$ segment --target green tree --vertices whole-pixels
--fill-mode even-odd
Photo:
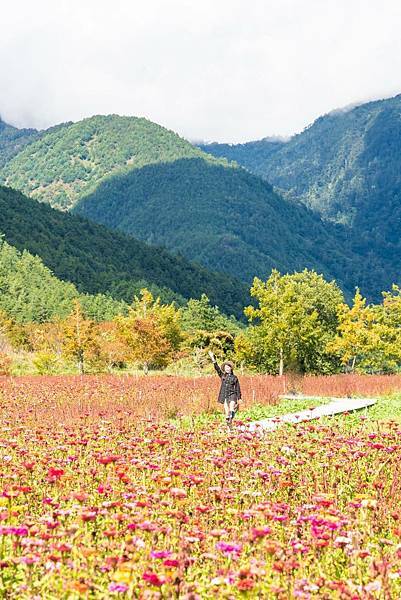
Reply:
[[[224,330],[233,334],[239,332],[243,327],[236,321],[234,317],[229,318],[221,313],[218,307],[212,305],[207,295],[204,292],[199,299],[190,299],[185,307],[181,308],[181,319],[183,331],[202,331],[211,332],[220,330]]]
[[[302,272],[283,276],[275,269],[266,283],[255,277],[250,294],[258,300],[258,307],[248,306],[245,310],[246,317],[256,325],[239,337],[236,346],[239,359],[261,370],[282,375],[285,370],[298,370],[302,372],[331,372],[336,369],[336,361],[325,349],[327,341],[334,335],[337,323],[336,310],[339,303],[343,301],[342,292],[334,282],[328,282],[320,275],[306,269]]]
[[[400,368],[401,362],[401,288],[397,285],[392,285],[392,292],[383,292],[383,303],[377,308],[379,324],[378,325],[380,338],[384,356],[387,362],[386,367],[390,370],[396,370]]]

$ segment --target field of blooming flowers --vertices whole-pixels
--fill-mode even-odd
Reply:
[[[179,415],[214,410],[218,380],[211,378],[192,380],[175,377],[122,378],[104,377],[3,378],[0,382],[0,553],[0,597],[13,599],[104,598],[204,598],[401,599],[401,478],[400,473],[401,419],[354,417],[350,428],[346,417],[285,427],[261,437],[238,429],[230,433],[214,418],[182,429]],[[343,395],[348,393],[372,395],[401,388],[401,377],[352,380],[337,378],[296,381],[305,393]],[[294,382],[262,377],[242,377],[241,381],[245,399],[244,422],[255,402],[279,413],[281,405],[273,406],[278,393],[294,386]],[[393,408],[401,404],[401,393],[389,395]]]

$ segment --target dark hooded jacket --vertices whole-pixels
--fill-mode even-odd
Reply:
[[[221,384],[218,398],[218,402],[224,404],[225,401],[229,402],[234,400],[236,403],[241,397],[241,393],[239,381],[236,375],[232,372],[227,374],[222,369],[217,362],[214,362],[214,367],[221,380]],[[224,362],[222,366],[224,369]]]

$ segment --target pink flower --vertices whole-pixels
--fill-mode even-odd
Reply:
[[[171,488],[170,493],[171,496],[177,498],[181,499],[187,497],[187,491],[181,488]]]
[[[178,567],[179,565],[179,561],[176,559],[167,558],[167,559],[163,561],[163,565],[169,567]]]
[[[152,558],[163,559],[170,557],[172,553],[170,552],[172,551],[164,550],[153,550],[149,553]]]
[[[262,538],[270,534],[272,530],[270,529],[272,528],[265,526],[267,527],[259,528],[252,528],[251,533],[252,539],[254,540],[260,538]]]
[[[237,543],[227,542],[225,542],[221,541],[216,544],[216,549],[220,551],[227,556],[234,555],[238,555],[241,553],[242,549],[242,545]]]
[[[123,593],[127,592],[129,588],[130,587],[126,584],[122,583],[111,582],[113,583],[110,583],[109,588],[108,588],[110,592]]]

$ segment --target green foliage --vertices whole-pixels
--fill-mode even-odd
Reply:
[[[9,243],[20,250],[26,249],[32,254],[39,256],[58,278],[74,283],[80,293],[101,294],[95,302],[102,305],[102,314],[111,314],[106,305],[112,303],[110,296],[131,304],[133,296],[145,287],[165,302],[175,302],[180,305],[185,305],[185,298],[198,297],[204,292],[226,313],[241,316],[243,307],[249,297],[246,286],[223,274],[210,272],[199,266],[192,264],[182,256],[174,256],[161,248],[149,247],[144,243],[90,222],[81,217],[62,213],[26,197],[12,189],[0,187],[0,229]],[[81,300],[88,314],[96,318],[97,309],[92,298]]]
[[[274,193],[270,185],[246,172],[235,164],[202,152],[172,132],[143,119],[111,115],[94,117],[75,123],[67,123],[46,131],[24,148],[0,170],[0,180],[62,210],[74,209],[103,224],[123,231],[148,243],[162,245],[210,269],[221,271],[250,283],[255,275],[266,279],[274,267],[283,272],[299,271],[306,267],[323,273],[327,279],[335,278],[350,298],[357,283],[373,300],[396,279],[382,262],[386,258],[379,251],[380,260],[369,254],[370,249],[363,240],[348,240],[346,229],[330,224],[324,225],[317,216],[296,202],[289,202]],[[226,289],[218,293],[216,286],[201,289],[193,281],[173,292],[186,298],[197,296],[203,291],[228,314],[239,315],[238,303],[230,302],[234,291],[226,282]],[[108,286],[96,290],[130,301],[134,293],[132,278],[119,273],[118,277],[108,278]],[[289,144],[274,140],[252,144],[252,153],[257,154],[263,145],[268,145],[268,150],[262,152],[264,157],[281,153]],[[78,264],[67,265],[68,279],[77,284],[84,279],[88,265],[81,260]],[[157,296],[177,279],[165,275],[165,268],[158,277],[167,280],[154,291]],[[143,272],[141,285],[150,288],[156,281]],[[46,262],[57,275],[63,278],[54,265]],[[108,277],[103,269],[97,269],[99,277]],[[184,264],[181,273],[189,275]]]
[[[98,115],[75,123],[69,123],[53,128],[41,136],[7,163],[2,172],[1,177],[10,186],[63,210],[69,210],[83,196],[93,191],[100,181],[111,174],[123,173],[153,163],[174,161],[184,157],[201,156],[200,151],[174,133],[143,118]]]
[[[19,129],[9,125],[0,119],[0,169],[26,146],[34,141],[41,135],[35,129]]]
[[[377,301],[379,291],[399,279],[398,261],[400,242],[397,225],[400,217],[398,151],[401,128],[398,116],[401,101],[399,97],[366,104],[349,111],[335,112],[320,118],[310,127],[287,142],[269,139],[238,145],[210,145],[202,147],[210,154],[204,153],[170,131],[145,120],[114,115],[93,117],[77,123],[66,123],[43,132],[16,129],[0,122],[0,159],[2,180],[64,210],[75,206],[93,219],[135,235],[147,242],[162,244],[210,268],[223,270],[250,282],[254,275],[266,279],[273,267],[285,273],[312,267],[330,278],[335,277],[349,298],[358,284],[369,299]],[[119,277],[108,278],[108,285],[84,291],[106,291],[127,301],[144,286],[150,288],[156,283],[143,273],[140,286],[119,272]],[[270,187],[221,159],[222,155],[233,159],[255,173],[266,177],[295,204],[276,196]],[[88,263],[67,264],[68,276],[61,275],[52,264],[45,262],[59,276],[77,283],[88,277]],[[352,235],[343,227],[324,224],[297,204],[299,199],[328,219],[353,225]],[[170,286],[157,283],[153,293],[172,294]],[[200,295],[173,290],[177,297]],[[107,279],[107,274],[97,268],[100,277]]]
[[[203,293],[199,299],[190,299],[181,311],[181,317],[182,327],[184,331],[201,330],[208,332],[212,332],[218,330],[225,330],[233,333],[237,333],[244,327],[233,317],[228,317],[222,314],[217,306],[212,306],[207,295]]]
[[[254,276],[267,278],[274,267],[284,272],[299,271],[306,267],[316,269],[329,279],[336,278],[342,288],[349,291],[353,290],[360,273],[366,272],[367,266],[356,253],[351,250],[344,231],[330,224],[325,224],[309,210],[301,205],[286,201],[275,193],[269,184],[242,169],[208,162],[201,157],[162,164],[154,164],[133,170],[124,175],[110,177],[101,183],[92,194],[82,199],[74,210],[93,220],[135,236],[148,243],[162,244],[211,269],[223,271],[250,283]],[[384,287],[375,280],[369,287],[377,292]]]
[[[380,334],[381,338],[384,342],[385,356],[389,361],[393,368],[401,366],[401,288],[393,284],[391,292],[383,292],[383,304],[378,308],[379,316]]]
[[[285,197],[297,202],[301,201],[328,220],[351,227],[348,236],[355,252],[366,257],[367,268],[363,268],[354,284],[360,286],[366,295],[372,297],[371,281],[380,280],[381,290],[395,281],[400,282],[399,259],[401,248],[400,228],[401,216],[400,192],[401,186],[400,152],[401,134],[401,94],[391,98],[371,102],[346,110],[334,111],[321,117],[299,134],[284,143],[274,143],[269,139],[247,144],[231,145],[213,144],[201,147],[212,155],[235,160],[253,173],[263,177],[276,187]],[[387,274],[387,281],[380,273],[381,269]]]
[[[59,365],[60,361],[57,355],[47,351],[40,351],[35,354],[33,360],[33,364],[38,374],[43,375],[51,374],[55,374],[59,372]]]
[[[0,238],[0,308],[17,323],[31,322],[33,321],[41,323],[60,317],[66,316],[71,309],[74,299],[81,297],[73,283],[61,281],[55,277],[38,256],[34,256],[25,250],[21,253]],[[101,320],[115,316],[124,310],[125,304],[101,295],[96,296],[82,295],[83,303],[92,309],[92,317]]]
[[[201,144],[197,145],[201,150],[218,158],[225,158],[230,161],[233,161],[244,167],[251,172],[263,175],[263,169],[265,165],[265,161],[275,152],[281,149],[285,141],[275,138],[266,138],[261,140],[237,144],[229,144],[219,143]]]
[[[286,370],[297,370],[303,373],[331,373],[338,366],[332,356],[325,351],[325,344],[334,336],[337,324],[337,307],[343,300],[342,292],[334,282],[327,282],[321,275],[305,270],[301,273],[281,276],[276,269],[265,283],[256,277],[250,292],[258,301],[258,307],[249,306],[244,310],[250,321],[256,321],[256,325],[236,340],[236,348],[238,359],[259,369],[272,373],[282,373]]]

